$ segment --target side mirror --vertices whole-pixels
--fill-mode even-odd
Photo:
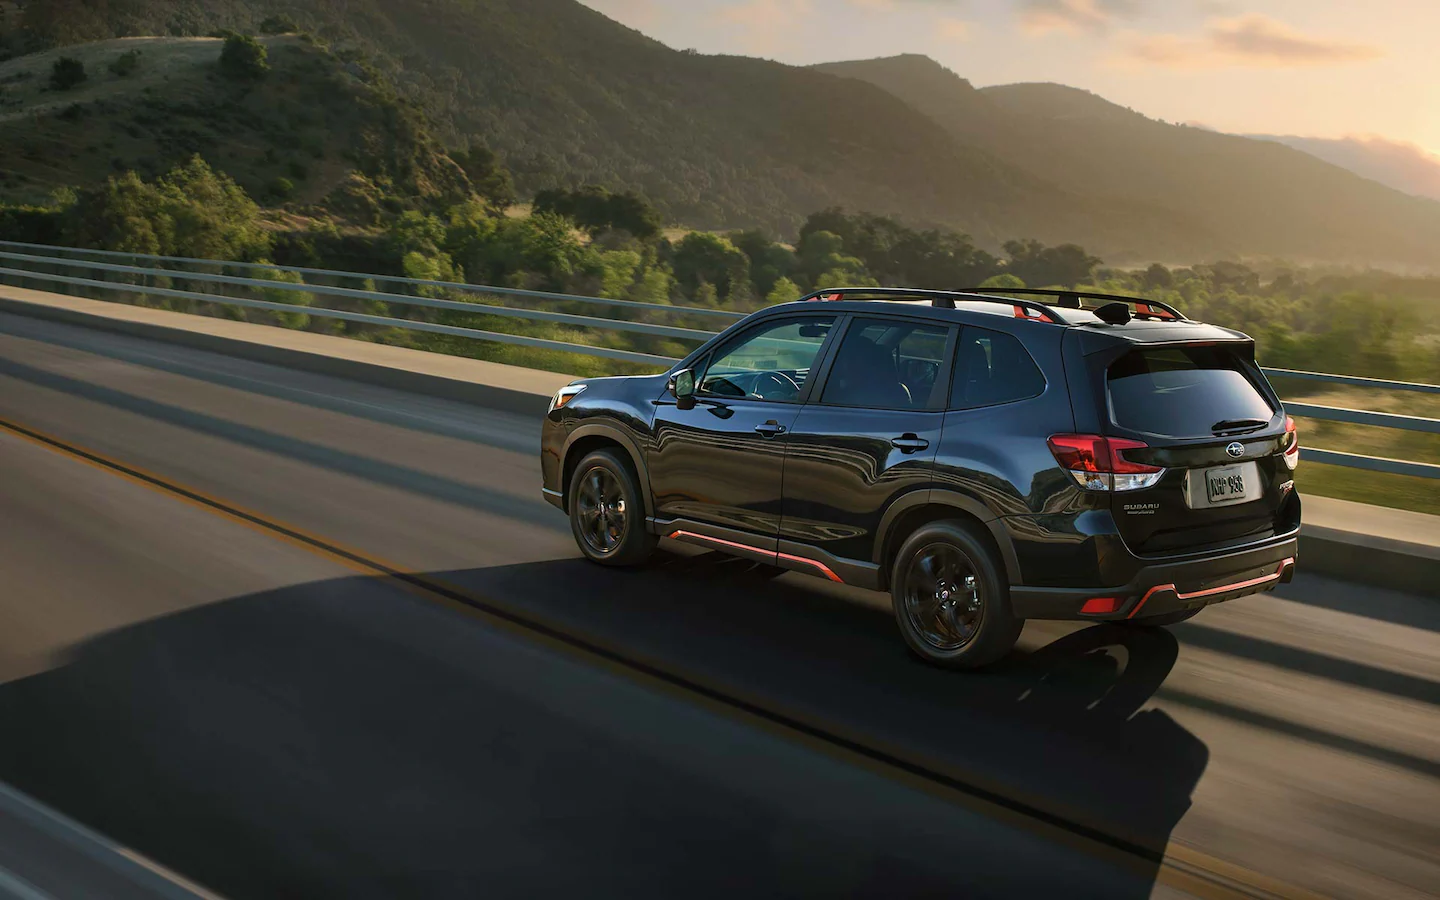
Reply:
[[[696,388],[693,370],[686,369],[678,372],[671,376],[669,383],[670,391],[676,399],[678,408],[683,409],[693,408],[695,404],[695,394]]]

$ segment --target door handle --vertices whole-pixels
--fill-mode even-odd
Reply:
[[[765,423],[755,426],[755,432],[766,438],[772,438],[787,431],[785,427],[774,420],[770,420]]]
[[[929,445],[928,440],[919,437],[913,433],[907,433],[907,434],[891,439],[891,445],[905,453],[910,453],[926,449]]]

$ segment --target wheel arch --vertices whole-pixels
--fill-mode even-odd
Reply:
[[[591,422],[575,428],[567,438],[562,451],[562,476],[561,485],[564,507],[568,511],[570,502],[570,483],[578,462],[591,452],[612,447],[620,450],[629,463],[641,491],[646,510],[650,511],[654,508],[648,474],[643,463],[644,457],[634,439],[615,424],[604,422]]]
[[[980,500],[953,491],[932,490],[915,492],[903,496],[892,503],[882,518],[873,561],[879,566],[880,590],[888,589],[893,560],[905,540],[918,529],[932,522],[952,519],[970,523],[977,534],[997,552],[1009,583],[1013,585],[1021,583],[1018,559],[1012,540],[1002,521]]]

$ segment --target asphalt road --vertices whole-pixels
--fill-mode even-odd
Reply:
[[[1275,595],[1235,600],[1170,631],[1031,623],[1012,658],[984,675],[931,670],[907,657],[880,596],[672,546],[643,571],[615,572],[580,562],[562,516],[539,499],[536,421],[110,334],[0,314],[0,419],[154,476],[158,484],[0,430],[0,778],[205,886],[231,897],[791,895],[816,896],[1307,896],[1410,898],[1440,894],[1440,601],[1301,575]],[[423,575],[417,584],[375,573],[376,562]],[[215,499],[180,498],[168,484]]]

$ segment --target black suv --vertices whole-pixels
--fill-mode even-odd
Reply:
[[[1254,342],[1244,334],[1191,320],[1161,302],[1071,291],[929,291],[892,288],[837,288],[757,312],[732,326],[661,375],[582,379],[557,392],[541,431],[544,495],[568,515],[583,555],[612,566],[640,564],[664,537],[870,589],[890,591],[900,632],[912,650],[932,663],[969,668],[997,660],[1012,647],[1026,618],[1114,621],[1139,625],[1176,624],[1208,604],[1270,589],[1292,579],[1301,511],[1292,476],[1300,455],[1294,424],[1254,360]]]

